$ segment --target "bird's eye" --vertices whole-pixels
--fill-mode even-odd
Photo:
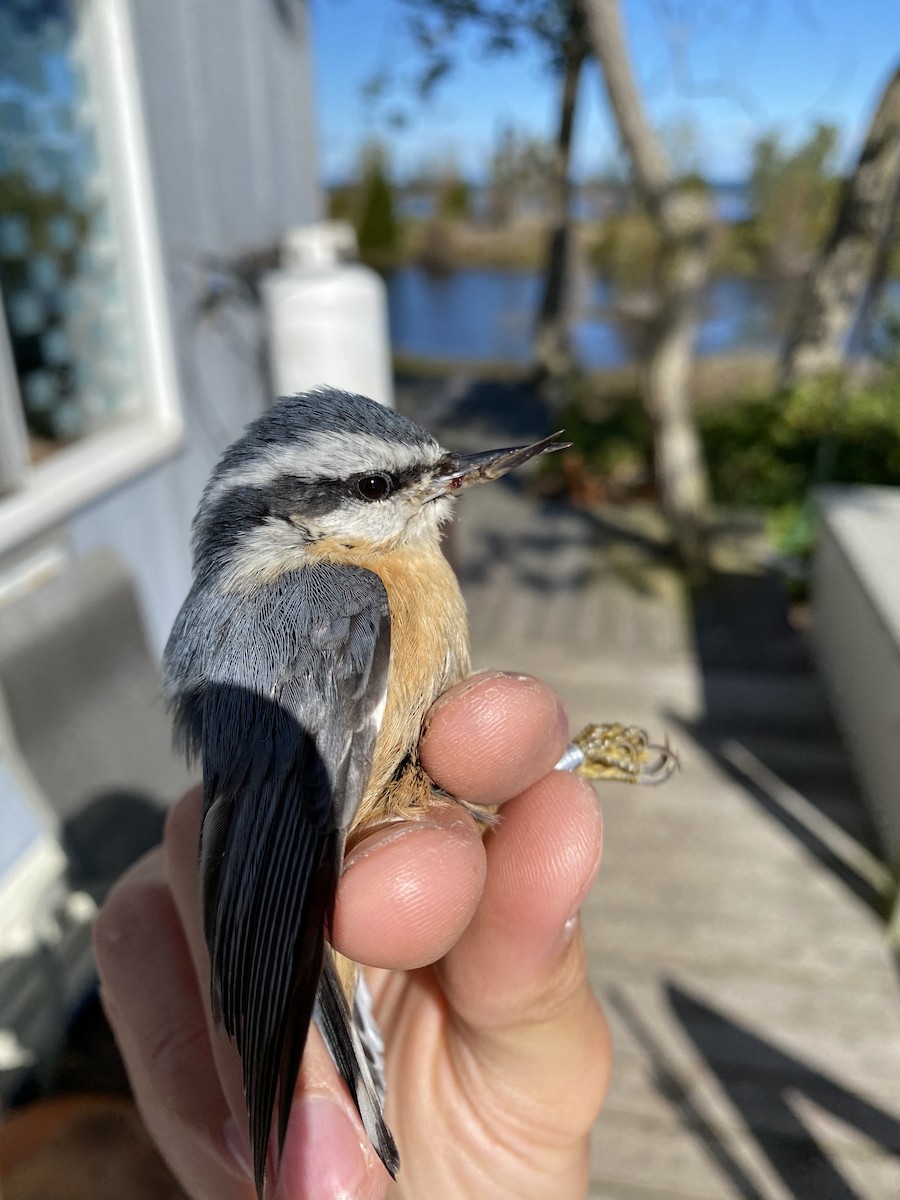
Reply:
[[[392,491],[393,483],[389,475],[380,473],[359,477],[355,484],[356,491],[361,498],[367,501],[375,501],[384,498]]]

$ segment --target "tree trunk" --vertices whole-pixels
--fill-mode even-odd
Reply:
[[[878,351],[871,338],[873,320],[877,317],[879,308],[883,300],[885,288],[889,280],[894,250],[900,240],[900,173],[899,171],[891,213],[879,239],[870,276],[854,325],[854,333],[859,339],[864,353]]]
[[[660,221],[663,235],[658,270],[659,306],[650,327],[641,373],[645,406],[653,428],[656,479],[662,504],[683,563],[699,569],[707,565],[706,536],[708,521],[709,493],[705,461],[693,418],[690,387],[700,295],[708,275],[709,204],[706,197],[693,191],[674,192],[662,199]]]
[[[643,400],[653,427],[656,476],[662,506],[669,522],[680,557],[686,565],[699,568],[706,566],[706,531],[708,516],[708,482],[702,451],[692,416],[689,384],[700,295],[708,277],[711,212],[707,197],[694,190],[678,189],[658,139],[647,122],[625,48],[617,0],[583,0],[591,42],[602,71],[607,96],[630,163],[635,184],[643,204],[656,222],[661,236],[656,272],[658,295],[641,362]]]
[[[561,96],[560,113],[551,184],[551,223],[547,246],[543,293],[537,321],[535,340],[535,352],[539,371],[551,378],[560,378],[569,374],[574,366],[569,330],[570,255],[572,234],[570,161],[572,139],[579,83],[587,48],[577,32],[564,46],[565,66]]]
[[[805,282],[783,352],[780,374],[781,386],[789,386],[799,378],[840,368],[855,324],[876,276],[900,194],[900,67],[887,84],[870,126],[856,168],[846,184],[832,233]]]

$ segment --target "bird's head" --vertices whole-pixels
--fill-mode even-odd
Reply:
[[[194,524],[195,569],[222,576],[237,588],[270,579],[315,559],[330,558],[346,561],[407,546],[437,549],[441,524],[451,515],[453,497],[468,485],[495,480],[539,453],[564,448],[551,437],[528,446],[463,455],[446,451],[431,435],[396,412],[365,398],[328,387],[278,399],[224,454],[205,489]]]

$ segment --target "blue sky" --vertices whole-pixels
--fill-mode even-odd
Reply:
[[[653,122],[682,148],[678,153],[718,180],[743,176],[754,139],[766,130],[778,129],[788,142],[801,139],[817,119],[840,127],[844,157],[852,156],[886,78],[900,57],[900,2],[896,0],[621,0],[627,40],[636,74]],[[537,52],[487,61],[477,53],[477,38],[462,41],[458,66],[427,105],[417,105],[413,122],[403,132],[388,130],[361,96],[365,81],[389,69],[398,81],[398,96],[419,61],[407,33],[399,0],[310,0],[320,165],[329,183],[352,174],[362,143],[376,133],[385,135],[395,168],[402,177],[426,162],[455,161],[467,178],[481,178],[499,129],[510,125],[547,138],[554,132],[556,85]],[[616,147],[597,74],[592,70],[585,76],[575,149],[575,167],[578,174],[595,173],[615,159]],[[666,13],[686,13],[692,22],[679,28]],[[694,131],[689,139],[677,132],[687,127]]]

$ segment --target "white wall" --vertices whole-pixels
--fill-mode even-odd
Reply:
[[[132,0],[132,14],[176,356],[187,428],[186,444],[178,458],[83,511],[69,523],[70,543],[78,554],[99,546],[110,547],[132,568],[153,650],[159,654],[189,582],[189,524],[207,474],[224,447],[270,398],[253,356],[259,331],[250,310],[231,304],[217,316],[199,316],[196,305],[211,281],[205,259],[226,259],[276,243],[287,228],[319,218],[321,205],[316,166],[305,4],[287,0]],[[293,16],[287,24],[279,14],[284,10]]]

